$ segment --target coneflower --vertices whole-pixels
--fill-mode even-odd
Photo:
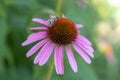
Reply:
[[[70,47],[68,46],[72,45],[72,46],[79,55],[89,64],[91,63],[91,61],[90,57],[94,57],[93,53],[94,51],[92,47],[90,46],[92,45],[90,41],[85,38],[85,37],[80,34],[79,35],[78,29],[84,26],[80,24],[75,24],[75,23],[68,19],[67,19],[63,14],[61,18],[59,18],[55,16],[50,16],[50,20],[46,21],[42,19],[38,18],[33,18],[32,21],[39,23],[43,25],[43,27],[34,27],[29,29],[34,30],[38,30],[38,32],[30,34],[27,39],[27,40],[22,43],[22,46],[25,46],[35,42],[38,41],[38,43],[34,46],[27,52],[26,56],[29,57],[35,53],[35,52],[39,50],[38,54],[37,55],[34,60],[34,64],[39,64],[41,66],[45,64],[48,60],[51,54],[54,53],[54,61],[55,67],[57,74],[64,74],[64,54],[63,50],[64,48],[66,49],[67,57],[71,67],[75,73],[76,71],[77,73],[78,69],[77,65],[76,60],[72,51]]]

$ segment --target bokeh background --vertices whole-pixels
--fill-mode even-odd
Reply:
[[[92,59],[92,64],[88,64],[83,60],[74,51],[74,54],[77,60],[78,68],[79,66],[79,71],[76,73],[73,72],[69,65],[67,58],[65,57],[64,62],[65,60],[65,74],[61,76],[56,74],[55,69],[53,69],[53,73],[51,77],[51,80],[120,80],[120,0],[63,0],[61,9],[61,13],[64,13],[66,17],[70,19],[76,23],[80,23],[84,25],[84,28],[80,29],[80,33],[86,37],[93,43],[95,59]],[[46,80],[46,75],[48,71],[48,69],[50,65],[51,59],[45,65],[41,67],[32,63],[36,54],[30,58],[26,58],[25,54],[34,44],[24,47],[21,46],[21,44],[27,37],[31,32],[28,28],[38,25],[40,25],[31,21],[34,17],[42,18],[48,21],[50,13],[51,14],[55,14],[58,0],[0,0],[0,80]]]

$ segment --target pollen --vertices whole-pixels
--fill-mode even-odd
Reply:
[[[50,40],[55,43],[59,45],[66,45],[72,43],[74,40],[75,42],[76,37],[78,33],[77,29],[74,23],[70,20],[66,18],[59,18],[51,25],[53,26],[49,27],[47,33]]]

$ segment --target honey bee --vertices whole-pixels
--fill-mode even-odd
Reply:
[[[49,21],[49,26],[52,27],[55,22],[56,20],[57,22],[58,18],[59,17],[53,16],[52,17]]]

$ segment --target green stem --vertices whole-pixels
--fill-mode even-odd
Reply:
[[[56,6],[56,16],[60,16],[61,12],[62,0],[58,0]]]
[[[46,78],[46,80],[51,80],[52,73],[54,66],[54,59],[52,59],[52,61],[49,67],[48,72]],[[61,12],[61,10],[62,0],[58,0],[56,6],[56,16],[60,16]]]
[[[46,77],[46,80],[51,80],[52,73],[54,65],[54,60],[53,58],[50,66],[48,70],[48,73]]]

